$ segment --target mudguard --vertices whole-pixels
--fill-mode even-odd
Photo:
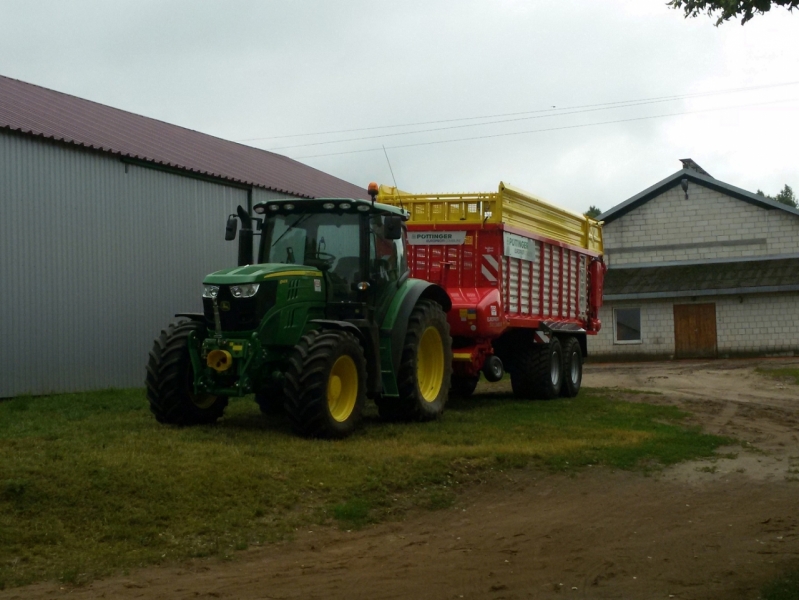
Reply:
[[[381,336],[389,336],[391,361],[394,375],[398,372],[401,360],[404,342],[407,331],[409,318],[418,301],[422,299],[430,299],[440,304],[445,312],[449,311],[452,305],[450,297],[442,287],[426,281],[417,279],[408,279],[403,283],[391,304],[381,326]]]
[[[366,359],[367,377],[367,394],[373,394],[382,392],[382,382],[380,370],[380,355],[377,329],[366,320],[353,322],[336,320],[320,319],[315,319],[308,321],[324,329],[336,329],[353,333],[363,346]]]
[[[190,319],[190,320],[205,323],[205,315],[202,313],[176,313],[174,317],[182,317]]]

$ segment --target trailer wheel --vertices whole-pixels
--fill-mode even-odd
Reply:
[[[446,315],[438,303],[421,299],[413,310],[410,317],[397,379],[399,391],[399,398],[381,398],[377,404],[381,417],[393,420],[415,420],[422,421],[433,420],[442,414],[449,395],[449,386],[452,370],[452,359],[451,340]]]
[[[450,391],[451,395],[463,398],[467,398],[473,395],[480,378],[479,374],[475,376],[465,376],[453,375],[451,379],[451,386]]]
[[[208,330],[204,324],[194,321],[183,320],[168,326],[154,342],[153,348],[150,352],[146,370],[146,393],[151,411],[159,422],[167,424],[188,425],[213,423],[221,417],[228,403],[228,397],[208,394],[195,394],[194,389],[194,375],[189,352],[190,336],[194,332],[194,343],[198,342],[205,338]]]
[[[495,355],[489,355],[485,360],[482,371],[488,382],[497,382],[501,380],[504,375],[504,367],[500,358]]]
[[[353,433],[361,421],[366,395],[366,371],[364,353],[358,340],[347,331],[312,331],[303,336],[290,355],[285,375],[284,392],[284,407],[294,429],[298,434],[309,437],[343,438]]]
[[[581,387],[582,374],[583,368],[583,359],[580,345],[577,339],[573,337],[567,337],[563,345],[563,385],[561,391],[561,396],[570,398],[577,396]]]
[[[527,347],[517,353],[513,371],[511,373],[511,383],[514,394],[517,398],[532,399],[554,399],[560,394],[563,376],[563,362],[561,345],[557,338],[553,337],[548,345]]]
[[[255,393],[255,401],[264,415],[270,415],[270,416],[283,414],[284,410],[284,397],[282,389],[278,387],[270,386],[267,390],[262,393]]]

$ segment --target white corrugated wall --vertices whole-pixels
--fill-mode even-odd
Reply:
[[[120,162],[112,156],[68,147],[0,131],[0,393],[0,397],[120,387],[143,387],[147,354],[156,335],[177,312],[201,312],[201,281],[208,272],[236,265],[236,242],[224,242],[225,219],[239,203],[246,206],[247,191]],[[264,190],[255,190],[255,201],[274,195]]]

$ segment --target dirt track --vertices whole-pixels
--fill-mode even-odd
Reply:
[[[296,540],[246,552],[234,563],[196,562],[181,567],[150,568],[69,590],[51,583],[0,592],[0,599],[75,598],[198,598],[261,599],[411,598],[428,599],[605,598],[755,599],[762,584],[786,567],[799,568],[799,388],[756,374],[755,367],[799,366],[799,359],[587,365],[584,386],[656,391],[658,395],[628,394],[628,400],[683,405],[708,432],[727,434],[749,442],[752,450],[731,449],[738,457],[680,465],[654,477],[592,469],[574,477],[546,475],[531,471],[514,471],[466,492],[452,510],[417,513],[401,523],[385,524],[354,533],[332,529],[299,532]]]

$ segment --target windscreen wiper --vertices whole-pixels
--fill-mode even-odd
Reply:
[[[296,227],[302,222],[308,218],[315,213],[307,213],[302,215],[279,236],[271,246],[273,247],[290,231]]]

